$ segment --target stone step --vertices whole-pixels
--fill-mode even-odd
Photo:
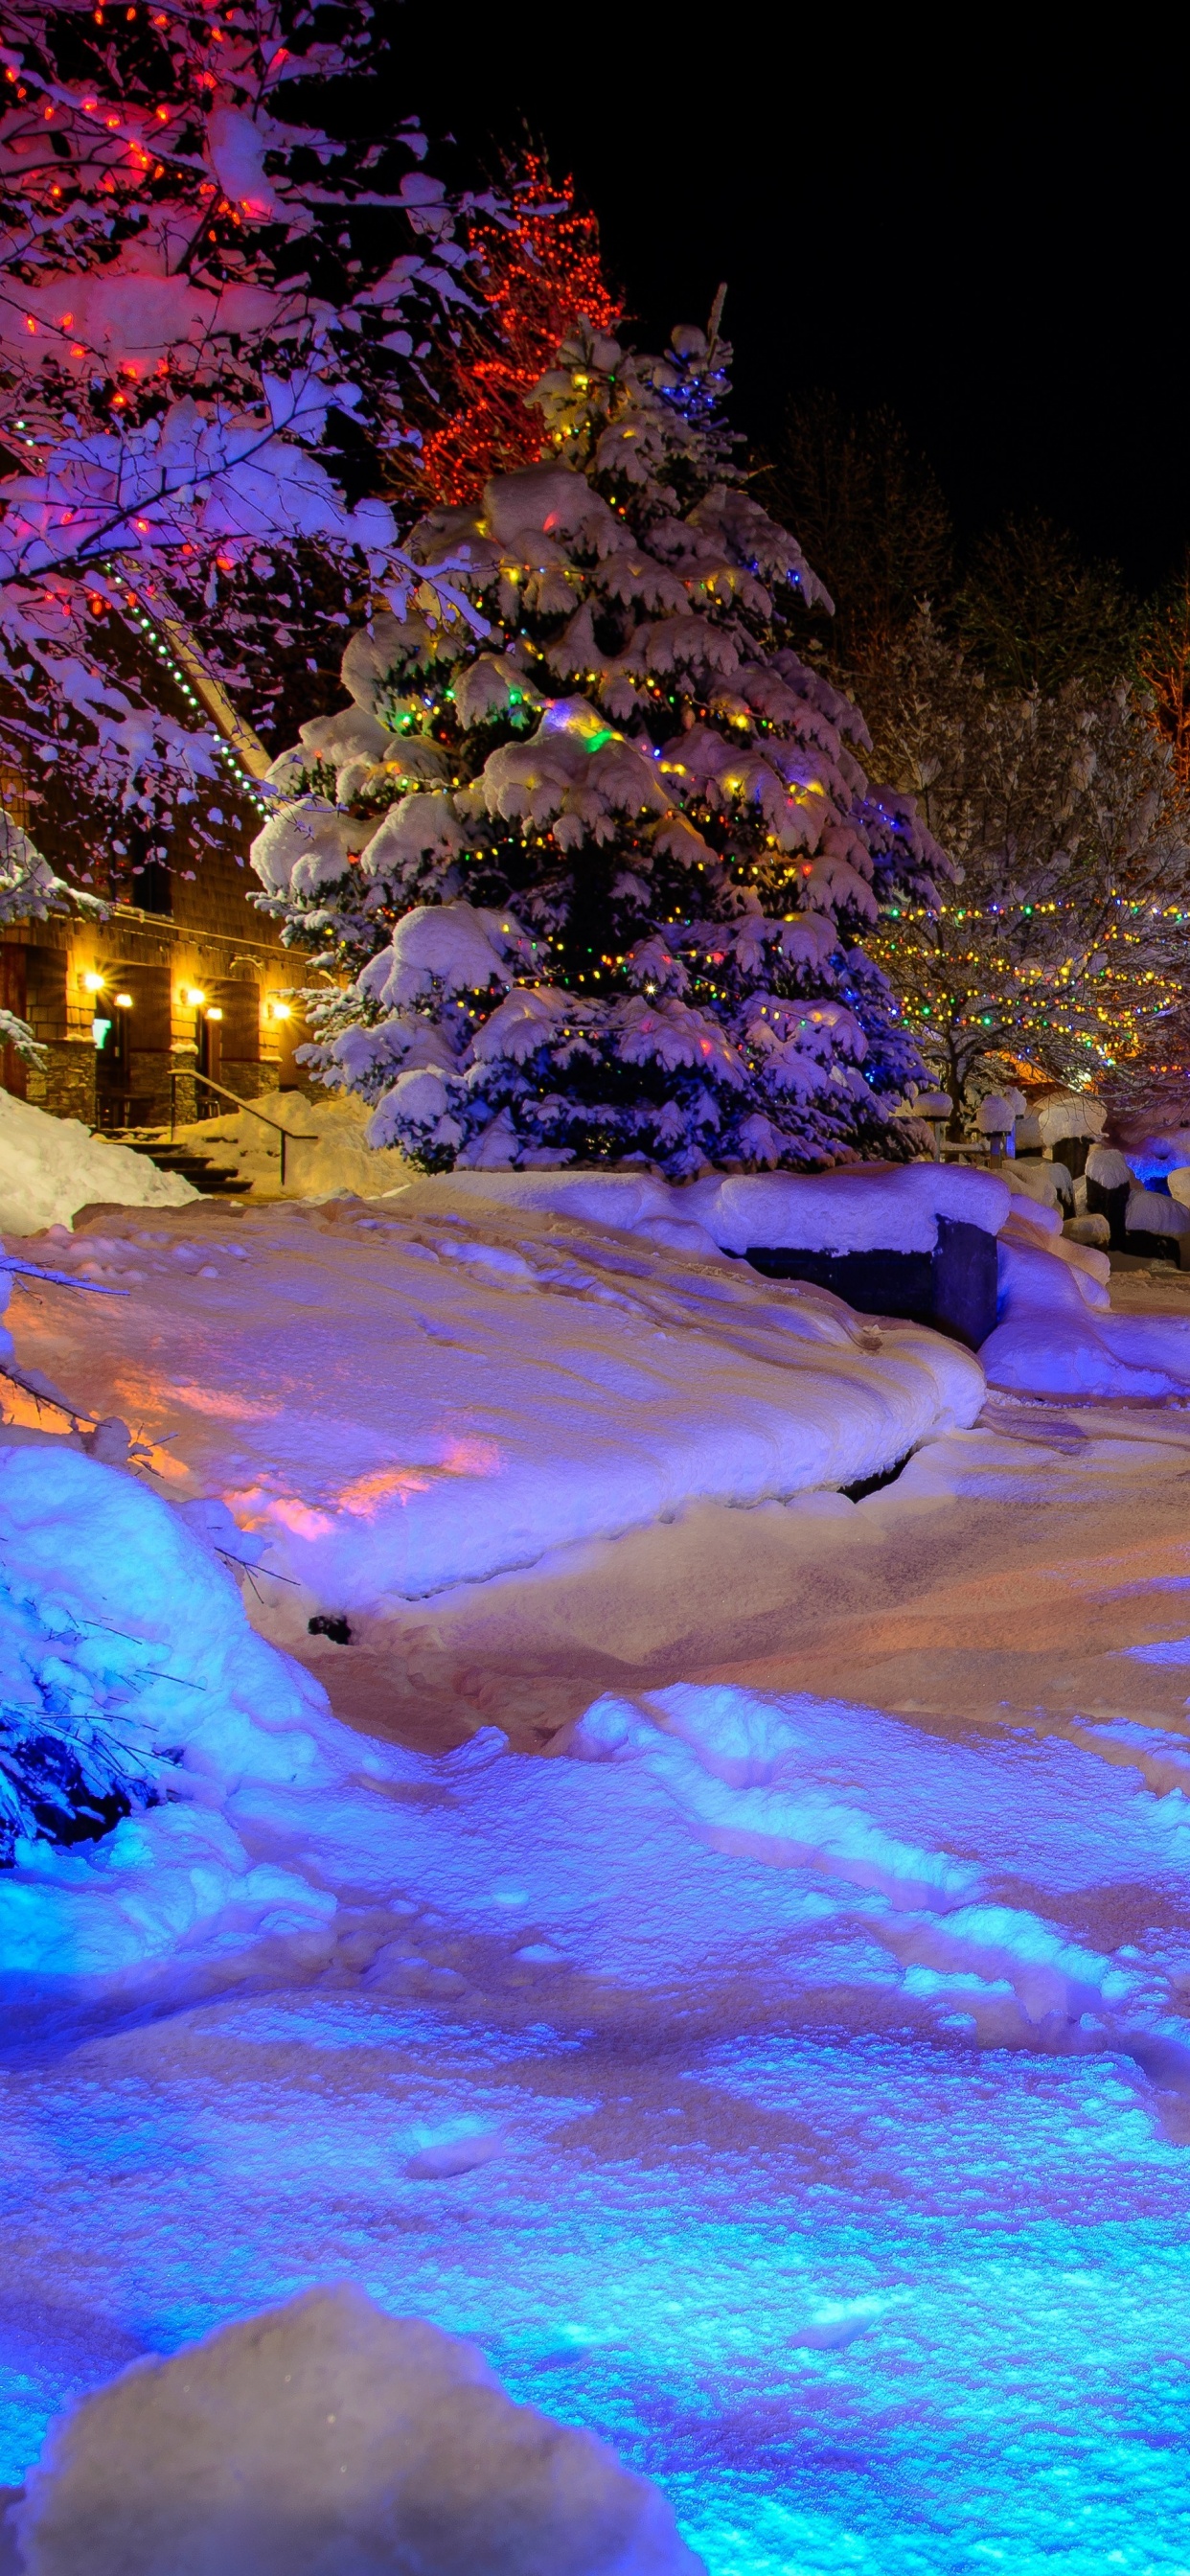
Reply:
[[[190,1147],[170,1142],[165,1132],[128,1129],[112,1139],[149,1159],[162,1171],[180,1175],[203,1195],[238,1196],[250,1190],[251,1182],[212,1162],[211,1158]]]

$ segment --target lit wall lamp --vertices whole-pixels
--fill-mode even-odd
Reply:
[[[96,971],[86,971],[81,978],[83,990],[90,994],[97,994],[103,990],[105,979],[103,975]]]
[[[291,1016],[291,1007],[289,1002],[277,1000],[270,1003],[271,1015],[274,1021],[283,1022],[288,1020]]]
[[[198,988],[189,987],[183,988],[181,997],[187,1005],[198,1010],[205,1002],[206,998],[205,992]]]
[[[117,1009],[127,1010],[133,1008],[133,999],[130,993],[124,992],[119,992],[114,995],[114,1004]]]
[[[204,1016],[208,1022],[221,1022],[224,1016],[221,1007],[213,1006],[206,1009]]]

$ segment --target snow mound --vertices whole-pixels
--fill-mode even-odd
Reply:
[[[1125,1226],[1128,1233],[1140,1232],[1177,1239],[1190,1233],[1190,1206],[1179,1202],[1172,1194],[1134,1187],[1130,1193],[1125,1212]]]
[[[75,1298],[50,1320],[21,1298],[27,1354],[69,1369],[93,1410],[116,1413],[133,1383],[144,1437],[162,1445],[177,1490],[222,1498],[238,1525],[265,1540],[255,1615],[279,1641],[306,1655],[311,1613],[361,1621],[380,1669],[408,1600],[538,1563],[556,1549],[666,1520],[698,1498],[743,1506],[883,1474],[924,1438],[975,1419],[985,1395],[980,1365],[957,1345],[913,1323],[872,1323],[821,1287],[771,1282],[695,1240],[676,1245],[488,1199],[451,1181],[417,1183],[388,1201],[248,1210],[234,1226],[211,1211],[158,1237],[84,1236],[54,1258],[128,1290],[123,1298]]]
[[[292,1091],[263,1094],[252,1106],[288,1130],[284,1196],[320,1200],[348,1191],[364,1197],[387,1193],[407,1179],[410,1166],[398,1150],[373,1148],[365,1138],[371,1112],[359,1098],[346,1092],[313,1100]],[[250,1183],[254,1194],[280,1196],[280,1137],[247,1109],[179,1129],[179,1139],[210,1158],[215,1169]]]
[[[69,1224],[78,1209],[95,1202],[142,1207],[179,1207],[197,1196],[193,1186],[179,1175],[163,1173],[146,1157],[91,1133],[80,1121],[56,1118],[0,1089],[0,1231],[29,1235],[55,1224]]]
[[[819,1175],[710,1175],[691,1184],[671,1186],[644,1173],[557,1170],[457,1172],[429,1184],[442,1206],[488,1200],[503,1208],[563,1213],[595,1223],[648,1234],[659,1222],[691,1224],[723,1250],[740,1256],[755,1246],[843,1253],[879,1249],[932,1252],[937,1246],[939,1217],[962,1221],[997,1234],[1009,1213],[1010,1191],[1005,1181],[983,1171],[929,1162],[905,1166],[863,1165]]]
[[[1072,1176],[1063,1162],[1018,1156],[1012,1162],[1010,1186],[1014,1195],[1025,1196],[1046,1206],[1056,1206],[1059,1200],[1069,1203],[1073,1200]]]
[[[681,2541],[669,2504],[648,2481],[624,2469],[601,2441],[510,2400],[476,2348],[419,2319],[388,2317],[357,2289],[343,2286],[308,2293],[249,2322],[232,2325],[167,2360],[135,2364],[54,2426],[16,2522],[28,2576],[331,2576],[374,2576],[416,2569],[418,2576],[696,2576],[703,2563]]]
[[[1010,1191],[1006,1182],[986,1171],[932,1162],[900,1166],[873,1164],[813,1176],[755,1175],[696,1181],[683,1195],[689,1210],[723,1249],[739,1254],[754,1246],[846,1253],[875,1250],[932,1251],[937,1247],[939,1218],[963,1222],[997,1235],[1009,1213]]]
[[[997,1325],[979,1352],[990,1386],[1020,1393],[1134,1401],[1184,1394],[1190,1386],[1190,1317],[1112,1316],[1106,1285],[1083,1265],[1106,1265],[1106,1255],[1059,1236],[1030,1245],[1022,1239],[1027,1230],[1014,1218],[999,1248],[1000,1291]]]
[[[188,1520],[131,1476],[84,1456],[68,1440],[0,1430],[0,1670],[4,1679],[4,1763],[18,1769],[52,1716],[76,1746],[84,1773],[110,1759],[152,1799],[101,1838],[64,1847],[45,1838],[17,1838],[13,1866],[0,1871],[0,1970],[73,1978],[132,1969],[223,1917],[240,1930],[301,1928],[334,1913],[334,1901],[279,1867],[252,1865],[241,1842],[214,1804],[228,1781],[332,1778],[335,1770],[318,1737],[329,1723],[320,1686],[251,1629],[233,1576]]]

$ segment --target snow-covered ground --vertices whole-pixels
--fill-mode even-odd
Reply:
[[[1190,1414],[1177,1397],[1135,1405],[993,1393],[977,1424],[953,1401],[972,1364],[922,1351],[928,1337],[843,1328],[829,1299],[777,1289],[711,1257],[517,1211],[517,1271],[508,1217],[408,1218],[332,1210],[196,1211],[24,1248],[131,1292],[112,1300],[18,1282],[10,1311],[20,1357],[147,1434],[160,1475],[138,1485],[66,1447],[10,1449],[0,1479],[12,1643],[45,1689],[105,1692],[180,1765],[186,1792],[92,1846],[0,1876],[0,1932],[17,1941],[4,1997],[0,2478],[23,2479],[52,2415],[127,2363],[332,2279],[475,2341],[512,2395],[595,2432],[659,2485],[713,2576],[956,2576],[982,2564],[1076,2576],[1190,2568],[1183,2387],[1190,2304],[1188,1538]],[[302,1636],[338,1707],[370,1698],[394,1743],[336,1722],[317,1684],[253,1635],[211,1542],[235,1545],[226,1523],[164,1502],[264,1489],[236,1514],[267,1547],[243,1594],[254,1624],[283,1633],[276,1573],[324,1563],[373,1598],[381,1531],[397,1564],[381,1655]],[[850,1428],[821,1446],[826,1409],[871,1444],[903,1438],[909,1402],[935,1409],[902,1476],[854,1504],[838,1491]],[[1184,1292],[1131,1273],[1120,1294],[1140,1324]],[[534,1444],[538,1467],[565,1455],[527,1545]],[[333,1522],[327,1533],[269,1511],[279,1497]],[[392,1506],[370,1440],[407,1479]]]
[[[379,1718],[412,1603],[541,1559],[553,1549],[652,1524],[699,1498],[744,1505],[862,1481],[889,1469],[930,1432],[973,1420],[984,1395],[981,1372],[967,1353],[912,1324],[875,1327],[817,1287],[772,1288],[745,1264],[553,1215],[477,1199],[466,1214],[424,1185],[404,1200],[235,1212],[208,1202],[177,1217],[42,1238],[24,1249],[120,1295],[84,1298],[27,1282],[19,1291],[19,1350],[87,1412],[121,1416],[153,1446],[153,1462],[175,1499],[213,1493],[265,1546],[256,1578],[259,1625],[276,1641],[308,1651],[310,1616],[347,1617],[353,1630],[351,1713]]]

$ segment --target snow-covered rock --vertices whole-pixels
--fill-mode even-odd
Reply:
[[[1141,1233],[1176,1239],[1190,1235],[1190,1206],[1182,1202],[1172,1194],[1134,1187],[1130,1193],[1125,1212],[1125,1227],[1128,1234]]]
[[[90,1203],[104,1202],[131,1207],[180,1207],[198,1195],[181,1175],[163,1173],[149,1158],[92,1133],[79,1121],[56,1118],[0,1089],[0,1231],[28,1235],[55,1224],[69,1224],[76,1211]]]
[[[625,2469],[598,2439],[510,2400],[476,2348],[421,2319],[390,2317],[359,2291],[344,2285],[313,2291],[252,2320],[232,2325],[167,2359],[135,2364],[54,2426],[15,2521],[28,2576],[381,2576],[416,2570],[418,2576],[697,2576],[703,2564],[682,2542],[670,2507],[653,2484]]]

